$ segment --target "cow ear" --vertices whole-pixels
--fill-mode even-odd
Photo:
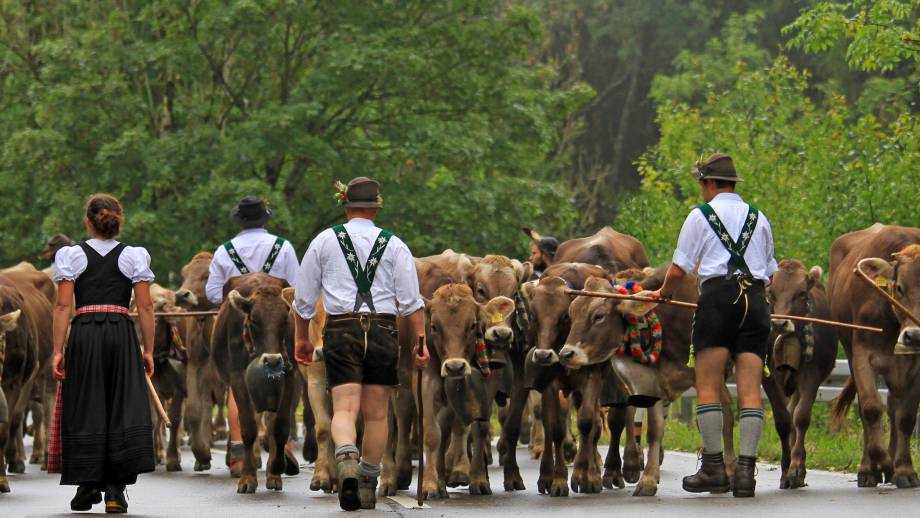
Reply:
[[[287,287],[282,290],[282,298],[287,304],[291,308],[293,308],[294,297],[295,295],[295,289],[292,287]]]
[[[815,286],[819,284],[822,278],[823,274],[823,269],[818,265],[812,267],[809,271],[807,275],[807,281],[808,289],[811,290]]]
[[[657,306],[657,303],[634,300],[622,300],[617,304],[616,309],[617,311],[625,316],[634,316],[638,317],[646,314]],[[648,297],[650,293],[649,291],[641,291],[635,294],[638,297]]]
[[[523,263],[515,259],[511,261],[519,284],[524,282],[528,280],[531,276],[533,272],[533,266],[531,262],[527,261],[523,262]]]
[[[585,282],[584,287],[585,291],[606,292],[611,292],[610,280],[593,276],[588,278]]]
[[[515,311],[515,302],[510,298],[502,296],[498,296],[484,304],[480,304],[480,308],[481,318],[488,323],[492,325],[497,325],[509,317]]]
[[[534,291],[539,281],[529,281],[521,284],[521,292],[525,300],[529,303],[533,299]]]
[[[231,306],[232,307],[244,316],[247,316],[251,313],[254,303],[251,298],[244,297],[236,289],[230,291],[228,295],[228,300]]]
[[[17,326],[18,320],[21,314],[21,310],[17,309],[17,310],[11,312],[0,316],[0,331],[4,332],[9,332],[15,330]]]
[[[880,258],[867,258],[859,261],[858,266],[869,278],[875,280],[880,278],[886,280],[890,280],[894,272],[894,263],[890,263]]]

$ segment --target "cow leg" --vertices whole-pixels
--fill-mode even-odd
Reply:
[[[472,435],[472,455],[470,461],[470,475],[469,490],[471,495],[491,495],[492,493],[488,473],[488,462],[486,451],[487,448],[491,449],[491,443],[489,429],[490,425],[489,421],[474,421],[470,427],[470,432]]]
[[[504,483],[504,491],[511,491],[524,490],[525,486],[519,470],[516,453],[518,443],[520,438],[522,418],[526,407],[529,402],[529,391],[523,385],[522,376],[518,375],[516,355],[512,355],[513,366],[507,368],[516,368],[512,386],[512,395],[509,399],[502,425],[500,444],[503,444],[503,448],[498,448],[501,456],[500,463],[503,467]],[[523,373],[523,364],[519,370]]]
[[[448,498],[446,486],[441,484],[443,473],[443,453],[441,449],[442,431],[439,423],[438,406],[442,407],[441,412],[447,412],[443,405],[436,405],[436,400],[439,396],[442,389],[439,376],[433,375],[426,371],[423,376],[423,383],[424,389],[422,402],[416,401],[416,405],[421,405],[424,410],[423,432],[425,451],[425,467],[422,485],[422,499],[433,499]]]
[[[181,455],[179,451],[179,445],[182,432],[182,410],[184,402],[184,398],[179,394],[175,394],[171,399],[169,405],[168,414],[171,425],[169,429],[169,434],[168,443],[166,449],[166,471],[173,472],[181,471]]]
[[[547,493],[553,496],[568,496],[568,482],[567,463],[564,451],[564,443],[566,436],[566,427],[564,421],[568,416],[562,412],[558,384],[554,382],[544,391],[542,399],[542,409],[544,429],[544,434],[548,442],[544,450],[540,468],[540,477],[538,481],[538,489],[541,494]]]
[[[810,424],[811,416],[820,381],[817,376],[799,376],[797,391],[799,397],[793,412],[793,423],[795,428],[790,463],[788,469],[788,480],[790,489],[804,487],[806,474],[806,462],[805,437]]]
[[[42,401],[42,409],[44,417],[44,437],[46,438],[44,455],[42,456],[41,467],[41,471],[47,471],[47,460],[48,439],[50,436],[50,423],[52,422],[54,410],[56,402],[57,392],[57,381],[49,374],[45,383]]]
[[[330,397],[326,389],[326,378],[325,363],[316,361],[307,368],[307,394],[315,420],[316,437],[318,448],[318,454],[310,487],[312,491],[322,491],[326,493],[334,492],[337,482],[333,470],[335,465],[334,452],[334,446],[331,435],[331,404]]]
[[[411,389],[405,388],[400,388],[396,395],[395,411],[397,440],[395,447],[396,484],[398,489],[405,490],[409,489],[411,484],[413,475],[412,460],[413,443],[411,441],[411,432],[416,416],[416,408]]]
[[[231,378],[230,383],[234,398],[236,402],[245,452],[237,492],[242,493],[255,493],[258,485],[255,458],[255,448],[259,433],[259,425],[257,421],[258,416],[252,406],[249,395],[242,377],[234,373]]]
[[[228,439],[229,433],[225,414],[226,410],[226,388],[220,383],[220,388],[214,387],[209,392],[213,392],[210,403],[217,408],[214,415],[212,425],[212,436],[214,441],[223,441]],[[211,377],[216,384],[221,381],[216,376]]]
[[[470,482],[470,461],[467,448],[469,437],[470,427],[466,426],[458,419],[454,418],[451,425],[450,432],[450,442],[446,453],[445,468],[449,470],[449,474],[446,481],[447,487],[451,487],[468,486]]]
[[[316,433],[316,418],[309,400],[307,381],[301,377],[302,388],[300,397],[303,407],[302,421],[304,428],[304,435],[302,453],[305,461],[309,463],[316,463],[318,456],[318,445]],[[295,421],[292,421],[292,428]]]
[[[571,490],[577,493],[599,493],[603,488],[600,471],[596,463],[597,452],[596,448],[597,436],[600,431],[598,419],[599,410],[598,401],[602,381],[599,375],[592,373],[586,381],[580,404],[577,410],[577,424],[579,432],[579,443],[571,480]]]
[[[661,452],[664,429],[664,407],[663,402],[659,401],[652,407],[647,409],[646,416],[647,440],[649,453],[642,476],[634,491],[633,496],[654,496],[657,492],[657,487],[660,480],[660,465],[661,455],[654,452]]]
[[[615,487],[621,489],[625,487],[625,483],[622,471],[622,465],[619,448],[620,440],[623,432],[626,427],[627,413],[627,407],[612,407],[608,409],[607,417],[607,421],[611,436],[610,443],[605,461],[602,481],[605,488],[611,489]]]
[[[199,472],[211,469],[211,444],[212,436],[210,415],[212,406],[211,398],[212,388],[207,383],[207,378],[201,371],[190,364],[187,373],[187,382],[188,392],[185,415],[189,426],[189,439],[190,447],[195,458],[194,471]]]
[[[542,416],[542,394],[532,390],[528,402],[528,412],[531,416],[532,423],[529,447],[531,458],[535,460],[541,458],[545,445],[545,440]]]
[[[46,451],[47,432],[47,428],[46,424],[50,415],[46,410],[45,400],[47,399],[46,391],[47,379],[50,378],[50,371],[43,368],[40,372],[38,380],[35,389],[35,398],[30,404],[32,419],[32,430],[33,440],[32,453],[29,459],[29,464],[42,464],[44,460]]]
[[[382,459],[382,467],[381,474],[379,478],[379,489],[378,491],[380,496],[391,496],[395,495],[397,491],[396,476],[396,463],[395,458],[396,444],[398,440],[398,427],[396,413],[396,403],[397,395],[394,391],[389,397],[387,403],[387,423],[388,431],[387,442]]]
[[[897,431],[897,446],[894,461],[894,474],[892,482],[899,488],[911,488],[920,487],[920,481],[914,468],[912,462],[910,447],[911,437],[916,423],[918,407],[918,401],[915,397],[910,399],[904,398],[897,407],[895,414],[895,419],[891,423],[891,427]]]
[[[292,413],[290,409],[294,406],[295,386],[297,375],[293,370],[289,370],[285,376],[282,395],[277,412],[267,413],[269,417],[266,431],[269,445],[269,457],[266,469],[266,489],[280,491],[284,488],[281,475],[287,472],[292,475],[297,474],[293,470],[294,466],[288,466],[288,462],[297,462],[287,458],[286,448],[291,436]],[[298,474],[300,466],[296,466]]]
[[[729,480],[733,478],[735,463],[734,437],[733,433],[734,421],[734,406],[731,394],[728,390],[727,386],[723,385],[721,389],[721,403],[723,411],[723,438],[724,462]]]
[[[882,430],[881,421],[883,406],[876,385],[876,370],[871,366],[869,355],[864,352],[865,348],[856,343],[853,347],[852,376],[857,388],[858,401],[864,436],[864,454],[857,475],[857,481],[858,487],[874,487],[882,482],[882,469],[891,465],[890,457],[887,450],[882,446]]]
[[[790,483],[788,477],[791,454],[792,426],[792,418],[790,413],[787,408],[785,398],[780,388],[773,378],[764,377],[762,380],[762,385],[773,410],[774,424],[781,445],[782,453],[781,465],[782,473],[780,483],[780,489],[786,489],[790,488]]]
[[[640,478],[644,462],[644,453],[641,445],[634,438],[637,432],[635,428],[635,416],[636,408],[627,406],[625,414],[625,427],[626,437],[624,441],[623,456],[623,474],[624,478],[627,483],[636,483]]]

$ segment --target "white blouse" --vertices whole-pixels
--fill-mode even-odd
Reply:
[[[151,258],[146,249],[142,247],[126,246],[118,259],[118,267],[122,274],[131,279],[133,283],[153,281],[155,277],[150,267]],[[75,281],[87,268],[88,260],[84,251],[81,246],[76,245],[61,248],[55,256],[53,280],[57,282],[62,280]],[[88,239],[86,243],[102,256],[108,255],[120,242],[114,240]]]

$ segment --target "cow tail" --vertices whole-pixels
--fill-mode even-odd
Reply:
[[[849,377],[842,391],[833,401],[831,413],[832,425],[839,428],[845,418],[857,394],[856,386],[852,377]]]

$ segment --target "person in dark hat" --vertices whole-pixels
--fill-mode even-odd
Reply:
[[[399,356],[396,326],[397,316],[408,317],[414,343],[422,342],[421,359],[416,351],[416,364],[423,367],[429,359],[425,344],[424,303],[420,293],[413,255],[407,246],[393,234],[376,226],[374,222],[383,202],[377,181],[359,176],[345,186],[337,182],[336,200],[344,207],[347,222],[322,232],[312,241],[304,257],[295,286],[295,360],[306,366],[312,362],[314,347],[308,336],[309,321],[316,316],[316,308],[320,295],[327,317],[323,339],[324,360],[333,403],[332,432],[336,455],[339,501],[343,510],[374,509],[376,502],[376,489],[388,433],[387,417],[388,399],[392,389],[399,384],[397,368]],[[356,423],[359,414],[363,417],[364,431],[360,451],[357,444]]]
[[[54,279],[56,272],[56,268],[54,261],[57,252],[62,248],[75,245],[76,242],[64,234],[56,234],[47,240],[45,248],[38,254],[38,258],[44,260],[50,259],[53,263],[48,267],[42,271]]]
[[[683,490],[696,493],[725,493],[731,488],[735,497],[753,497],[755,490],[755,465],[758,445],[763,426],[763,413],[760,388],[770,329],[770,313],[765,290],[777,268],[771,227],[764,214],[744,201],[734,190],[740,180],[730,156],[716,153],[699,165],[693,175],[698,180],[704,202],[688,215],[681,230],[676,251],[662,287],[651,295],[665,300],[672,295],[676,282],[688,273],[697,272],[700,284],[700,293],[692,330],[692,344],[695,363],[698,426],[703,440],[702,462],[698,472],[683,479]],[[720,393],[729,361],[734,361],[740,411],[741,444],[733,481],[728,480],[722,454],[722,411]]]
[[[537,278],[541,277],[543,272],[554,263],[556,252],[560,244],[557,238],[549,236],[542,236],[532,229],[524,226],[523,231],[531,239],[531,253],[529,259],[534,268],[534,276]]]
[[[263,200],[255,196],[244,196],[230,212],[230,220],[242,229],[237,235],[217,248],[213,255],[206,287],[206,296],[213,304],[222,304],[224,295],[224,287],[231,278],[249,273],[262,272],[285,281],[288,285],[292,285],[296,278],[299,262],[295,251],[290,242],[281,237],[269,233],[264,227],[271,218],[272,213]],[[242,465],[244,450],[236,405],[231,392],[228,398],[228,417],[230,441],[230,467],[232,473],[238,471]]]

